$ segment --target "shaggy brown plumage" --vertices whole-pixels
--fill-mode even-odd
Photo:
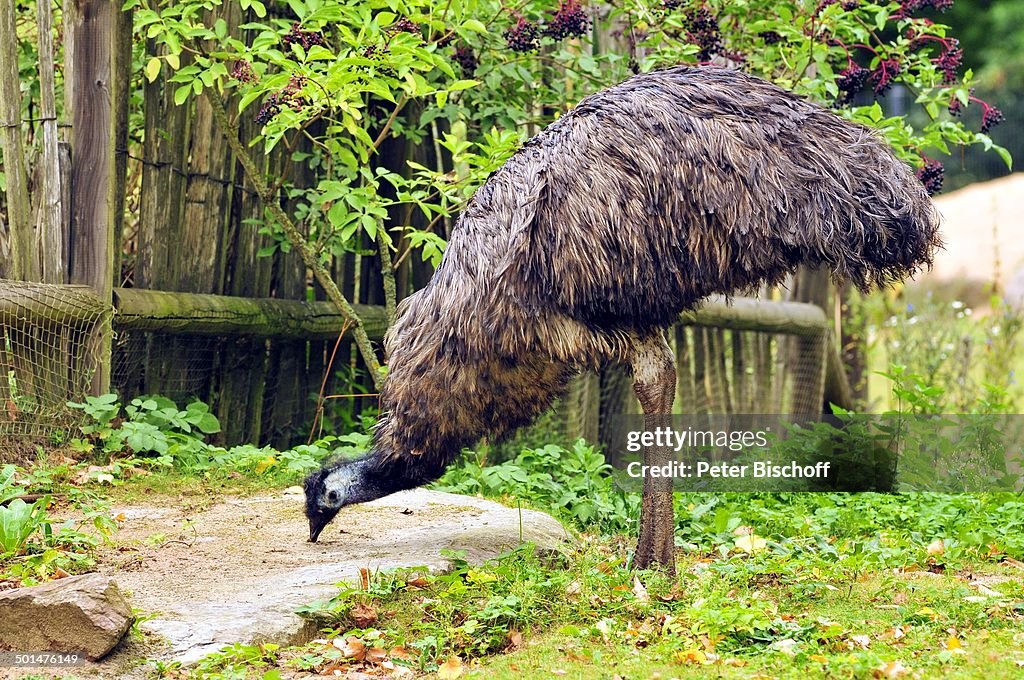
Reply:
[[[486,435],[499,436],[528,423],[549,406],[575,372],[607,362],[631,363],[645,413],[669,411],[674,374],[661,331],[710,294],[736,292],[779,282],[800,264],[822,266],[865,289],[905,277],[929,262],[938,243],[936,210],[915,175],[870,131],[760,79],[731,70],[681,67],[638,76],[591,96],[526,144],[475,193],[460,217],[437,273],[423,290],[405,300],[387,340],[389,374],[381,395],[382,414],[370,455],[360,461],[330,465],[307,480],[307,506],[313,540],[341,506],[423,484],[438,477],[457,454]]]

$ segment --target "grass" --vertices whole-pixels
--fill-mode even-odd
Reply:
[[[258,677],[268,672],[364,673],[374,676],[434,674],[438,677],[535,678],[689,678],[906,677],[997,678],[1018,676],[1024,663],[1024,572],[1015,521],[1024,515],[1017,497],[1008,493],[984,496],[807,494],[746,496],[736,494],[702,499],[713,507],[693,517],[700,506],[688,502],[677,576],[629,569],[631,536],[585,534],[563,554],[537,554],[525,547],[484,565],[468,565],[454,556],[454,570],[434,576],[415,569],[365,575],[362,583],[343,587],[332,601],[311,604],[304,612],[321,623],[321,639],[286,649],[243,646],[209,657],[191,672],[193,677]],[[966,539],[962,527],[976,527],[979,540]]]

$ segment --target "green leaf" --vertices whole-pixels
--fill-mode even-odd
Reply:
[[[152,57],[147,63],[144,70],[146,78],[150,83],[154,82],[159,75],[161,68],[161,60],[157,57]]]
[[[181,106],[188,98],[189,94],[192,89],[192,84],[187,84],[176,88],[174,95],[174,104]]]
[[[180,59],[178,54],[174,53],[170,53],[165,56],[168,65],[174,70],[178,70],[180,67]]]
[[[474,87],[479,84],[479,81],[473,80],[458,80],[453,83],[446,88],[450,91],[458,91],[468,89]]]
[[[1012,171],[1013,168],[1012,157],[1009,151],[1004,147],[997,145],[992,144],[992,148],[1001,158],[1007,166],[1008,170]]]
[[[227,24],[225,20],[220,18],[216,20],[214,27],[214,32],[218,39],[224,39],[227,34]]]
[[[482,22],[476,19],[469,19],[462,23],[462,28],[474,32],[483,34],[487,33],[487,28]]]

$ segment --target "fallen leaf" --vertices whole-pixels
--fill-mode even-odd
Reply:
[[[875,669],[874,674],[876,678],[896,679],[908,675],[911,671],[899,661],[890,661],[881,665]]]
[[[945,550],[945,544],[943,539],[937,539],[929,544],[926,549],[927,555],[940,555],[944,554]]]
[[[438,667],[437,676],[440,680],[454,680],[460,677],[464,672],[464,668],[461,659],[457,656],[453,656]]]
[[[795,648],[797,644],[796,640],[788,638],[787,639],[779,640],[773,643],[771,647],[776,650],[791,656],[795,655]]]
[[[389,652],[389,656],[393,659],[399,659],[405,661],[410,661],[416,658],[414,655],[408,648],[401,647],[393,647]]]
[[[360,628],[368,628],[378,621],[378,616],[375,609],[362,603],[358,603],[349,611],[349,618]]]
[[[126,515],[122,512],[117,515],[113,518],[116,522],[123,522],[127,520]]]
[[[386,650],[380,647],[372,647],[366,651],[365,660],[370,663],[379,664],[383,662],[387,659],[387,654]]]
[[[429,585],[429,581],[424,577],[421,576],[410,580],[409,579],[406,583],[407,588],[414,589],[425,589]]]
[[[982,582],[976,580],[971,582],[968,584],[977,589],[979,593],[986,596],[996,598],[1000,598],[1004,597],[1003,594],[990,588]]]
[[[324,675],[327,676],[331,675],[336,676],[341,676],[343,672],[347,671],[347,666],[343,665],[335,664],[330,665],[326,666],[320,671],[320,675]]]
[[[703,664],[707,660],[707,656],[705,652],[697,648],[692,648],[687,650],[676,652],[674,656],[675,660],[681,663]]]
[[[870,637],[866,635],[851,635],[849,639],[851,643],[850,648],[853,649],[854,645],[859,648],[864,649],[868,648],[870,644]]]
[[[582,586],[579,580],[574,580],[570,582],[566,588],[566,594],[570,596],[576,595],[580,593]]]
[[[600,632],[605,642],[608,642],[611,631],[611,624],[615,622],[611,619],[603,618],[595,624],[596,629]]]
[[[634,577],[634,582],[632,591],[638,602],[645,603],[650,602],[650,597],[645,587],[641,582],[638,577]]]
[[[946,640],[944,644],[944,648],[949,651],[959,653],[967,653],[963,648],[961,642],[956,635],[950,637]]]
[[[752,526],[742,525],[737,527],[733,530],[733,534],[737,536],[741,536],[754,535],[754,530]]]
[[[353,635],[343,640],[340,638],[335,638],[332,642],[333,646],[340,650],[344,657],[358,661],[364,660],[366,653],[366,647],[364,643]]]
[[[369,570],[365,567],[361,567],[359,570],[360,578],[360,585],[363,590],[368,590],[370,583],[370,574]]]
[[[71,575],[60,567],[56,567],[54,573],[54,579],[58,579],[65,578]]]
[[[828,664],[828,660],[825,656],[817,654],[812,654],[809,658],[813,661],[823,664]]]
[[[734,547],[740,551],[752,554],[759,552],[765,549],[767,545],[766,540],[751,533],[752,534],[741,536],[735,540]]]
[[[522,633],[516,630],[511,630],[509,633],[509,638],[508,645],[507,649],[512,650],[517,649],[522,646],[523,640]]]

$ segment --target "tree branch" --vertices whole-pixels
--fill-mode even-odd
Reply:
[[[213,115],[235,156],[241,163],[247,176],[266,207],[281,226],[291,244],[295,247],[303,261],[323,288],[329,299],[334,303],[345,318],[351,322],[354,340],[364,361],[369,368],[375,387],[379,390],[383,381],[383,372],[371,342],[359,317],[348,300],[341,292],[304,237],[294,223],[280,206],[276,195],[267,184],[251,158],[240,142],[236,126],[229,121],[222,98],[211,88],[204,88],[204,94],[210,103]]]

